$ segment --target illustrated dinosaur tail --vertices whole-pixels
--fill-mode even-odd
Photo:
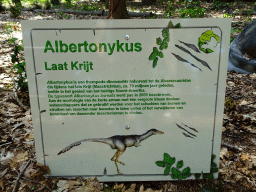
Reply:
[[[73,143],[61,150],[58,154],[59,155],[68,151],[72,148],[76,146],[82,145],[80,144],[83,142],[87,142],[85,141],[90,142],[99,142],[104,143],[110,145],[109,141],[108,140],[104,138],[98,138],[100,139],[93,138],[95,139],[86,139],[78,141]]]

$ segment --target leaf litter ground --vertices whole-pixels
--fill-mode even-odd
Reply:
[[[256,122],[256,74],[249,75],[232,72],[228,72],[226,92],[225,107],[222,131],[222,142],[220,160],[219,179],[214,179],[212,184],[205,180],[197,180],[162,182],[151,181],[149,182],[101,183],[95,178],[88,179],[78,178],[73,179],[59,178],[47,178],[43,175],[50,172],[49,167],[40,165],[36,161],[35,148],[32,120],[28,93],[16,93],[13,88],[13,79],[15,75],[11,70],[12,66],[11,61],[12,46],[7,44],[9,36],[5,34],[4,26],[8,24],[12,25],[14,29],[14,36],[21,40],[21,36],[20,19],[29,19],[38,20],[42,19],[51,20],[63,19],[63,15],[56,13],[51,14],[47,13],[38,14],[31,11],[24,11],[19,19],[11,19],[9,11],[0,13],[0,42],[1,46],[0,57],[0,150],[0,191],[61,191],[65,192],[72,191],[123,191],[130,192],[137,191],[141,192],[146,191],[202,191],[201,186],[209,187],[211,185],[218,191],[256,191]],[[239,33],[236,31],[240,31],[246,27],[254,17],[237,14],[233,19],[232,27],[237,29],[231,36],[235,38]],[[106,17],[78,15],[69,14],[68,19],[105,19]],[[206,17],[221,17],[225,12],[225,10],[215,11],[207,12]],[[156,10],[163,13],[163,6],[150,6],[146,9],[152,10]],[[235,4],[233,7],[229,8],[231,12],[237,9]],[[240,7],[247,8],[248,4],[239,4]],[[134,8],[130,2],[128,9]],[[175,15],[171,18],[178,18],[180,15]],[[205,2],[203,6],[210,6]],[[159,15],[158,18],[163,18],[163,15]]]

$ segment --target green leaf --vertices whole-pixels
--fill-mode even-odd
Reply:
[[[191,173],[189,173],[185,176],[188,177],[192,176],[191,175]]]
[[[170,29],[166,28],[162,30],[162,35],[164,38],[169,37],[169,30]]]
[[[168,163],[167,164],[167,168],[168,166],[169,168],[174,164],[176,160],[174,156],[172,159],[169,154],[165,153],[164,154],[164,162]]]
[[[154,60],[156,58],[157,54],[156,52],[152,52],[150,56],[149,55],[149,60]]]
[[[155,162],[157,166],[164,167],[165,167],[165,162],[161,161],[157,161]]]
[[[156,57],[153,62],[153,68],[155,68],[157,64],[158,60],[158,57]]]
[[[156,39],[156,41],[157,45],[161,45],[162,43],[162,39],[160,37]]]
[[[167,167],[164,172],[165,175],[168,175],[170,171],[170,168]]]
[[[8,40],[11,42],[9,43],[13,43],[17,40],[19,39],[17,38],[12,38]]]
[[[18,64],[18,69],[17,73],[22,73],[23,72],[23,68],[19,65]]]
[[[161,50],[166,49],[168,47],[168,43],[165,41],[163,41],[163,42],[159,48]]]
[[[19,66],[17,65],[19,64],[17,64],[13,66],[11,70],[12,71]]]
[[[201,173],[196,173],[194,174],[196,179],[199,179],[201,175]]]
[[[157,47],[153,47],[153,52],[157,54],[158,54],[158,50]]]
[[[165,153],[164,154],[164,162],[168,163],[171,158],[169,154]]]
[[[171,175],[172,179],[176,179],[178,177],[177,174],[178,173],[174,173]]]
[[[17,46],[19,52],[24,48],[20,45]]]
[[[214,179],[213,174],[214,173],[204,173],[203,176],[204,179],[208,178],[209,179]]]
[[[178,176],[178,180],[181,180],[183,177],[184,176],[180,175]]]
[[[158,52],[158,56],[161,58],[165,57],[164,56],[162,52]]]
[[[26,63],[24,62],[22,62],[18,65],[25,67]]]
[[[171,169],[172,173],[176,173],[177,175],[178,170],[174,167]]]
[[[16,54],[12,54],[11,57],[11,62],[14,63],[16,62],[17,58],[16,59]]]
[[[172,21],[169,21],[168,26],[168,28],[173,28],[174,27]]]
[[[211,167],[217,167],[217,166],[213,161],[211,164]]]
[[[190,167],[186,167],[188,168],[184,168],[182,172],[184,174],[190,173]]]
[[[216,155],[212,155],[211,159],[212,163],[213,161],[216,157]]]
[[[164,39],[167,43],[168,42],[170,41],[170,37],[168,37]]]
[[[176,166],[178,169],[182,167],[183,167],[183,160],[177,162],[177,166]]]
[[[175,25],[174,28],[180,28],[181,27],[180,23],[179,23]]]
[[[174,173],[178,175],[182,174],[181,173],[181,171],[180,171],[174,167],[173,166],[171,170],[172,172],[173,173]]]
[[[187,178],[187,175],[182,175],[183,180],[184,179]]]
[[[215,173],[218,172],[218,168],[211,168],[211,173]]]

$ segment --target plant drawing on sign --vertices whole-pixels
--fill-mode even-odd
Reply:
[[[113,157],[112,156],[111,161],[114,161],[117,169],[118,174],[120,174],[120,171],[118,166],[117,163],[119,163],[123,165],[125,165],[124,163],[118,160],[120,156],[124,153],[127,147],[131,147],[135,146],[136,147],[140,146],[140,142],[144,140],[153,135],[160,134],[164,134],[164,132],[154,129],[150,129],[150,130],[143,134],[139,135],[117,135],[107,138],[100,138],[84,139],[73,143],[61,150],[58,154],[59,155],[68,151],[72,148],[79,145],[83,142],[98,142],[108,144],[112,149],[116,149],[117,150]]]
[[[165,153],[164,152],[164,157],[163,161],[157,161],[155,162],[157,166],[163,167],[165,168],[164,173],[166,175],[168,175],[170,171],[172,172],[171,176],[173,179],[177,179],[179,180],[184,179],[190,176],[191,175],[190,171],[190,167],[188,167],[184,168],[181,172],[179,169],[183,167],[183,160],[178,161],[176,165],[176,167],[172,167],[176,160],[175,157],[171,157],[169,154]]]
[[[163,52],[160,52],[163,50],[168,48],[168,42],[170,41],[170,37],[169,28],[180,28],[180,23],[179,23],[174,26],[172,22],[170,21],[168,24],[167,28],[164,28],[162,31],[162,35],[163,39],[159,38],[161,37],[157,38],[156,39],[156,44],[159,45],[159,51],[157,47],[153,47],[153,52],[150,54],[149,59],[149,60],[153,60],[153,68],[157,67],[158,57],[163,58],[164,56]]]
[[[179,128],[187,132],[187,133],[182,132],[185,137],[187,137],[195,139],[195,137],[198,137],[196,135],[186,130],[188,129],[185,129],[188,128],[196,132],[199,132],[194,128],[192,128],[184,124],[182,124],[187,128],[185,128],[184,128],[176,123],[175,123],[178,127]]]
[[[199,49],[205,53],[208,53],[215,52],[211,49],[215,48],[220,41],[219,38],[220,37],[216,35],[210,30],[209,30],[205,32],[199,37],[198,42]]]

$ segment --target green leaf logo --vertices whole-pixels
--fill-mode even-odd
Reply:
[[[169,37],[169,30],[170,29],[166,28],[162,30],[162,34],[163,38],[165,38]]]
[[[158,60],[158,58],[156,56],[153,62],[153,68],[155,68],[157,64]]]
[[[178,169],[182,167],[183,167],[183,160],[177,162],[177,167]]]
[[[168,175],[170,171],[170,168],[167,167],[164,172],[164,175]]]
[[[157,45],[161,45],[162,43],[162,41],[160,37],[156,39],[156,41]]]
[[[165,167],[165,165],[166,163],[162,161],[159,161],[155,162],[157,166],[164,167]]]

